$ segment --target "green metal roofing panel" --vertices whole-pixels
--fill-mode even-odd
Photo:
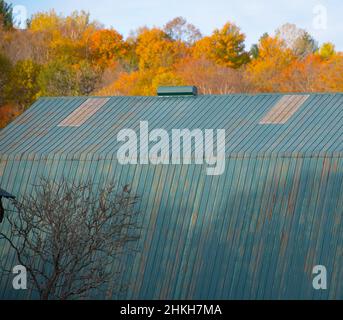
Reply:
[[[132,191],[141,196],[137,209],[142,226],[141,237],[137,245],[137,254],[124,257],[114,269],[125,270],[122,285],[128,284],[128,291],[112,296],[110,283],[107,294],[113,298],[142,299],[257,299],[343,299],[343,151],[343,94],[309,94],[307,100],[282,124],[259,124],[284,95],[278,94],[254,95],[200,96],[188,97],[112,97],[79,127],[58,127],[60,123],[89,98],[42,98],[0,133],[0,186],[20,199],[20,195],[29,193],[34,183],[42,176],[57,180],[67,176],[69,180],[91,180],[101,184],[114,181],[119,187],[131,183]],[[170,130],[174,128],[226,128],[226,166],[223,175],[207,176],[205,165],[120,165],[116,158],[116,135],[121,128],[137,129],[141,120],[149,121],[149,127]],[[0,298],[35,298],[31,291],[12,290],[11,278],[3,275],[0,279]],[[328,271],[328,290],[314,290],[312,286],[312,269],[314,265],[325,265]],[[0,257],[9,267],[16,263],[7,246],[0,246]]]
[[[257,95],[198,96],[194,97],[112,97],[84,123],[77,127],[62,127],[58,125],[83,104],[88,98],[41,98],[31,108],[0,132],[0,154],[9,156],[64,153],[70,155],[83,154],[112,155],[118,150],[116,136],[121,128],[139,129],[139,121],[149,121],[149,129],[162,128],[168,131],[174,128],[203,128],[226,129],[226,152],[228,156],[249,154],[253,155],[282,154],[296,153],[302,155],[317,153],[323,154],[335,152],[341,154],[343,150],[342,134],[343,94],[311,94],[295,113],[284,124],[261,124],[260,122],[283,96],[278,94],[268,95]]]
[[[208,299],[286,299],[343,299],[342,281],[343,245],[342,213],[343,203],[343,158],[231,158],[224,174],[220,176],[206,176],[202,167],[195,165],[122,166],[111,160],[88,161],[56,160],[11,161],[9,169],[0,182],[15,195],[30,191],[32,185],[41,174],[54,180],[66,175],[70,180],[93,178],[95,183],[116,182],[119,186],[131,182],[133,190],[143,198],[137,209],[141,212],[140,219],[143,227],[136,255],[126,257],[120,267],[125,269],[123,284],[130,284],[127,292],[112,298],[158,298],[180,299],[185,298]],[[312,267],[318,264],[328,267],[328,290],[317,291],[312,288]],[[28,291],[24,292],[11,289],[11,277],[3,276],[0,283],[0,298],[35,297]],[[7,255],[9,247],[1,247],[0,255],[9,259],[5,262],[10,266],[15,263],[15,259]]]
[[[6,191],[0,188],[0,200],[1,198],[1,197],[14,199],[15,197]]]

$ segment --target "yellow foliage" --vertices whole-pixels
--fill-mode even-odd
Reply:
[[[34,14],[29,24],[29,29],[33,31],[41,31],[48,32],[46,31],[54,32],[59,30],[62,23],[62,17],[56,14],[57,13],[53,10],[52,10],[48,12],[42,12]]]
[[[322,45],[319,50],[319,55],[324,59],[328,59],[332,57],[335,53],[335,47],[332,43],[328,42]]]
[[[144,29],[139,35],[137,39],[136,53],[138,57],[139,61],[139,68],[142,70],[151,69],[166,68],[170,67],[175,63],[177,59],[186,54],[187,49],[184,43],[177,41],[173,41],[166,33],[161,30],[157,28],[151,29]]]
[[[152,95],[151,88],[151,81],[152,77],[150,72],[146,72],[136,71],[138,72],[126,73],[121,73],[118,78],[118,79],[108,86],[102,89],[97,92],[98,95],[131,95]]]
[[[250,81],[257,91],[262,92],[270,92],[281,91],[280,82],[280,76],[285,69],[293,62],[296,60],[296,57],[291,49],[287,48],[282,41],[277,37],[268,37],[261,38],[258,48],[258,57],[250,62],[247,67],[247,74]]]
[[[248,53],[244,51],[245,45],[244,46],[245,36],[235,24],[229,22],[224,25],[222,29],[216,29],[211,36],[205,37],[196,42],[193,49],[193,57],[200,58],[204,57],[226,67],[237,68],[245,64],[249,61],[249,57]]]
[[[121,95],[144,96],[151,96],[156,95],[156,93],[158,86],[177,85],[183,85],[185,84],[184,80],[173,72],[162,68],[157,71],[148,70],[144,71],[138,71],[130,73],[121,73],[118,79],[108,86],[98,91],[97,94],[106,96],[111,95]]]
[[[151,84],[153,92],[153,95],[156,95],[157,89],[160,86],[177,86],[186,85],[186,83],[184,79],[176,74],[172,71],[160,71],[153,79]]]

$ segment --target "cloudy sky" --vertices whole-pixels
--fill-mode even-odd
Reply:
[[[113,27],[125,36],[131,31],[142,25],[153,26],[162,26],[168,21],[177,16],[183,16],[190,22],[196,25],[205,35],[210,34],[213,29],[220,27],[227,21],[234,21],[246,35],[247,47],[256,42],[264,32],[273,33],[275,29],[286,22],[293,23],[309,32],[321,43],[328,41],[333,42],[338,50],[343,51],[343,0],[206,0],[79,0],[14,0],[9,2],[14,5],[16,14],[26,11],[28,16],[40,11],[46,11],[54,8],[58,13],[68,14],[73,11],[82,9],[90,12],[91,18],[100,21],[108,27]]]

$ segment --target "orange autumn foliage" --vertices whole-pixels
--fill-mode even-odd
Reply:
[[[337,92],[343,92],[343,54],[335,54],[328,60],[324,61],[321,74],[320,73],[319,83],[323,85],[318,85],[318,91]]]
[[[168,36],[165,32],[157,28],[151,29],[145,29],[138,35],[137,40],[136,54],[137,54],[139,61],[139,66],[140,70],[154,69],[171,67],[177,60],[186,54],[187,50],[186,45],[179,41],[175,41]]]
[[[296,57],[292,51],[284,45],[283,41],[276,37],[268,37],[261,38],[258,48],[259,53],[257,58],[252,60],[250,64],[247,67],[247,76],[253,86],[257,92],[274,92],[281,91],[281,81],[280,76],[284,71],[287,68],[296,60]]]
[[[278,29],[275,36],[263,35],[257,44],[252,46],[250,50],[245,49],[245,35],[238,26],[230,22],[225,23],[223,27],[216,29],[209,35],[203,37],[199,29],[180,16],[166,23],[164,27],[140,28],[125,39],[120,33],[111,28],[106,28],[97,21],[91,21],[89,13],[83,11],[64,16],[52,11],[33,14],[26,30],[0,30],[0,120],[2,127],[17,115],[18,111],[29,107],[33,100],[41,96],[82,95],[156,95],[157,87],[161,85],[197,85],[200,94],[214,94],[274,92],[343,92],[343,54],[336,51],[333,43],[328,42],[318,46],[316,41],[305,31],[289,24]],[[307,37],[296,38],[299,33]]]
[[[212,61],[204,58],[199,58],[187,57],[179,62],[175,67],[176,73],[178,75],[189,85],[195,85],[201,94],[223,94],[247,92],[249,89],[248,84],[245,80],[242,72],[235,69],[216,64]]]
[[[122,36],[118,32],[114,30],[110,30],[102,29],[103,30],[98,30],[91,35],[89,42],[89,46],[91,55],[94,62],[104,67],[113,67],[119,58],[124,57],[128,50],[127,45],[124,41]]]
[[[0,107],[0,128],[3,128],[9,123],[16,117],[21,113],[16,106],[8,104],[5,105],[1,106]]]
[[[98,95],[118,95],[147,96],[151,96],[155,95],[158,87],[164,85],[168,86],[179,85],[185,85],[185,81],[179,76],[172,71],[165,69],[161,68],[156,71],[152,70],[148,71],[138,71],[130,73],[122,73],[115,82],[97,92]]]

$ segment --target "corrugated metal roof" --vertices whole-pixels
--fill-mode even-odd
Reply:
[[[15,197],[6,191],[0,188],[0,198],[3,197],[7,198],[11,198],[14,199]]]
[[[87,98],[41,98],[29,110],[0,132],[0,153],[8,155],[46,154],[64,153],[69,154],[95,154],[104,156],[112,154],[117,151],[116,135],[121,128],[139,129],[139,121],[146,120],[151,128],[162,128],[168,131],[174,128],[222,128],[226,130],[226,152],[231,155],[256,154],[280,154],[299,153],[303,154],[335,152],[343,152],[342,128],[343,106],[343,94],[311,94],[295,113],[282,125],[259,123],[285,97],[279,94],[202,96],[190,97],[113,97],[84,123],[78,127],[59,127],[60,123],[87,101]],[[298,95],[303,98],[309,95]]]
[[[343,299],[343,171],[343,94],[311,94],[284,124],[263,124],[259,123],[280,101],[284,95],[276,94],[254,95],[201,96],[193,97],[113,97],[79,127],[58,127],[59,123],[80,106],[88,98],[43,98],[0,133],[0,185],[17,197],[31,192],[33,184],[42,176],[55,180],[65,177],[72,181],[93,179],[94,183],[115,182],[117,186],[132,185],[132,191],[142,197],[137,208],[142,229],[136,254],[125,257],[112,268],[123,271],[122,285],[128,284],[128,291],[118,295],[112,290],[116,283],[109,285],[106,297],[119,298],[158,299],[231,299]],[[169,131],[173,128],[226,128],[226,166],[223,175],[209,176],[205,174],[206,165],[119,165],[116,156],[116,133],[123,128],[137,129],[141,120],[149,121],[151,128],[163,128]],[[21,298],[34,297],[32,291],[12,290],[12,278],[4,276],[0,278],[0,298]],[[314,290],[312,268],[319,264],[328,267],[328,290]],[[15,257],[8,254],[10,247],[0,245],[0,258],[10,269],[16,261]]]

